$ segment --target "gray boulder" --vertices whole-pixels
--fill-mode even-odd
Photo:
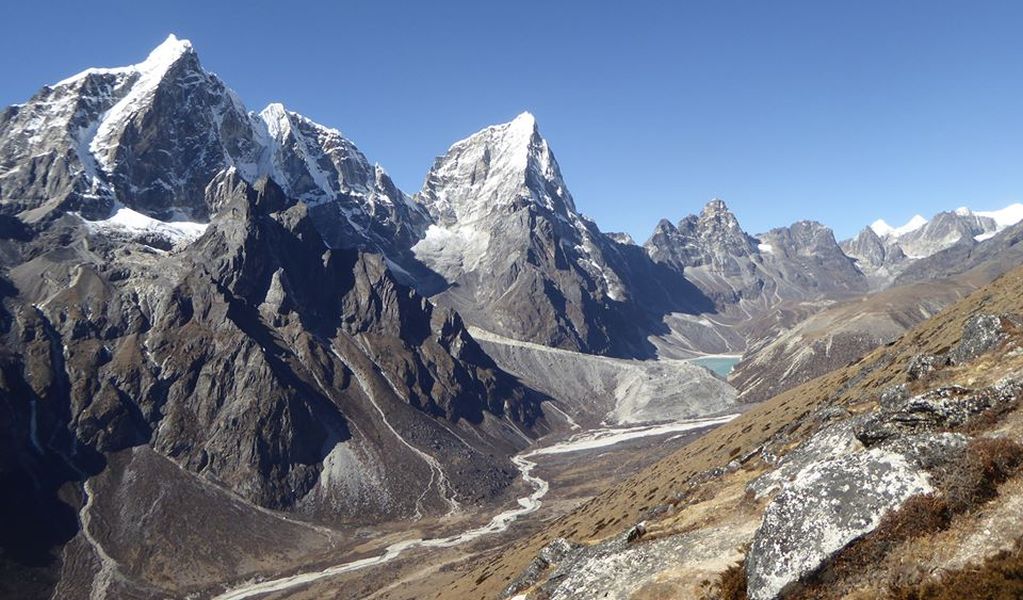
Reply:
[[[749,597],[753,600],[771,600],[778,597],[786,588],[817,569],[828,559],[855,539],[875,529],[886,513],[897,508],[910,496],[932,491],[926,475],[902,455],[882,448],[875,448],[864,452],[842,456],[814,464],[801,472],[799,479],[789,484],[767,508],[762,524],[756,533],[746,561]]]
[[[1020,324],[1019,318],[1011,315],[980,314],[970,318],[965,325],[960,342],[949,352],[949,359],[952,364],[963,364],[993,349],[1007,339],[1007,329]]]
[[[977,390],[956,386],[943,387],[897,402],[881,403],[880,409],[856,424],[854,434],[864,445],[870,446],[908,434],[934,430],[960,427],[966,424],[974,417],[990,410],[1004,408],[1015,402],[1021,391],[1021,383],[1011,380],[1007,380],[991,387]]]
[[[521,575],[505,588],[502,597],[511,597],[539,583],[547,571],[554,565],[558,564],[577,550],[578,546],[560,536],[542,548]]]
[[[921,354],[911,358],[909,365],[907,369],[907,374],[910,381],[916,381],[937,370],[941,367],[947,364],[947,358],[942,356],[925,354]]]

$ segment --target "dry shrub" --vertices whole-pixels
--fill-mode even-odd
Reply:
[[[938,473],[937,483],[953,512],[957,513],[966,511],[997,496],[999,484],[1020,471],[1023,461],[1023,444],[1007,438],[979,438],[971,441],[961,459],[945,467]]]
[[[716,600],[748,600],[747,589],[747,579],[745,565],[745,559],[739,563],[731,566],[722,573],[717,582],[715,592],[713,596]]]
[[[749,550],[749,545],[747,544],[737,549],[744,557],[736,564],[732,564],[713,581],[706,580],[702,582],[701,587],[705,590],[710,590],[702,593],[701,597],[705,600],[748,600],[747,587],[746,562],[745,556]]]
[[[890,590],[890,597],[894,600],[960,600],[970,598],[990,600],[1017,600],[1023,597],[1023,546],[1018,542],[1013,550],[1000,552],[988,559],[979,566],[947,573],[942,577],[911,585],[897,587]]]

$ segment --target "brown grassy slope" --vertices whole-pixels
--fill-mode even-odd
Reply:
[[[909,331],[891,345],[874,350],[856,362],[786,392],[754,408],[735,420],[711,432],[644,471],[605,491],[575,510],[552,522],[540,533],[493,553],[468,569],[436,597],[487,600],[499,597],[503,588],[522,571],[540,548],[556,537],[566,537],[578,541],[590,541],[620,532],[640,520],[647,509],[672,499],[689,478],[708,469],[725,465],[732,459],[754,452],[775,434],[786,428],[794,443],[805,436],[811,425],[801,419],[824,403],[852,406],[873,400],[884,387],[906,381],[906,366],[912,357],[920,353],[943,353],[957,342],[967,317],[977,313],[1023,313],[1023,268],[1017,268]]]

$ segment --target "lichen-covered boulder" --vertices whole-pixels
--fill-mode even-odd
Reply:
[[[825,561],[852,541],[876,528],[886,513],[899,507],[910,496],[932,491],[926,473],[902,455],[880,447],[815,463],[801,471],[797,480],[788,484],[766,509],[763,521],[756,533],[746,561],[749,597],[753,600],[774,600],[788,587],[819,568]]]
[[[803,471],[821,462],[862,450],[863,446],[854,434],[859,419],[846,419],[826,426],[783,457],[774,469],[766,473],[749,484],[748,489],[758,500],[765,497],[802,477]]]
[[[922,354],[911,357],[907,370],[907,376],[910,381],[916,381],[944,366],[947,362],[947,357],[927,354]]]
[[[881,402],[879,409],[855,425],[855,437],[867,447],[908,434],[960,427],[966,424],[974,417],[990,410],[1002,410],[1016,402],[1023,390],[1023,383],[1008,379],[993,386],[982,389],[974,389],[957,386],[941,387],[913,397],[900,400],[891,399]]]
[[[560,537],[555,539],[541,549],[522,574],[506,587],[503,593],[503,597],[511,597],[539,583],[548,569],[561,562],[579,547],[564,538]]]
[[[949,358],[952,364],[963,364],[993,349],[1007,339],[1009,329],[1021,325],[1021,319],[1013,315],[980,314],[972,317],[965,324],[960,342],[949,352]]]

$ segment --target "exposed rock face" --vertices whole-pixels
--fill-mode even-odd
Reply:
[[[993,349],[1009,337],[1009,330],[1019,328],[1023,323],[1023,319],[1014,315],[999,315],[981,314],[973,317],[966,324],[961,340],[949,353],[949,361],[953,364],[960,364],[965,363]]]
[[[619,244],[626,245],[636,245],[635,241],[630,234],[622,232],[607,232],[605,235],[610,239],[615,242]]]
[[[117,200],[141,212],[167,219],[179,213],[194,219],[206,219],[211,209],[203,203],[205,187],[215,173],[234,161],[251,166],[260,160],[253,124],[236,97],[214,76],[203,71],[189,42],[170,37],[141,64],[116,69],[91,69],[42,90],[26,104],[8,110],[0,122],[0,155],[7,172],[0,176],[0,190],[5,201],[24,209],[55,206],[79,210],[88,215],[104,216]]]
[[[947,364],[947,357],[928,354],[922,354],[914,357],[910,362],[907,369],[907,374],[910,381],[915,381],[924,378],[929,374]]]
[[[918,276],[903,276],[903,272],[932,268],[942,260],[930,262],[929,258],[955,248],[959,254],[971,252],[972,248],[1017,223],[1021,213],[1016,205],[1001,210],[987,213],[976,213],[966,208],[938,213],[929,221],[919,215],[902,227],[894,228],[879,220],[864,230],[855,238],[842,243],[842,248],[848,255],[856,260],[859,267],[870,279],[872,288],[879,289],[898,283],[924,280]],[[930,263],[932,267],[918,267],[916,263]]]
[[[726,528],[716,529],[710,528],[661,539],[629,543],[627,534],[620,534],[591,545],[571,546],[569,551],[559,555],[558,560],[537,571],[525,574],[505,590],[505,598],[536,584],[528,598],[548,598],[552,600],[572,600],[576,598],[605,598],[619,600],[644,596],[642,591],[651,586],[651,580],[671,566],[685,565],[696,571],[696,566],[709,564],[720,560],[722,549],[727,552],[740,543],[746,532]],[[697,582],[692,582],[691,588],[698,588]]]
[[[258,114],[258,119],[265,126],[267,165],[261,169],[279,181],[289,196],[303,200],[312,207],[311,213],[320,231],[332,247],[360,247],[378,250],[397,257],[418,240],[429,221],[429,215],[397,188],[384,169],[378,165],[371,165],[364,155],[338,131],[319,124],[278,104],[271,104]]]
[[[830,229],[815,221],[800,221],[788,227],[775,229],[759,236],[763,245],[767,244],[771,248],[769,261],[780,274],[780,278],[790,285],[794,285],[808,295],[838,295],[863,292],[866,288],[866,282],[862,274],[841,250]]]
[[[510,597],[539,583],[547,571],[570,556],[579,547],[564,538],[557,538],[538,552],[536,557],[519,577],[505,588],[503,597]]]
[[[708,266],[725,276],[738,277],[748,270],[752,257],[758,254],[755,240],[743,231],[734,215],[721,199],[714,199],[707,204],[699,215],[690,215],[684,218],[675,227],[668,220],[661,220],[646,245],[649,253],[654,260],[670,264],[678,268]]]
[[[957,386],[942,387],[911,398],[897,400],[893,398],[883,399],[880,409],[855,426],[855,435],[863,444],[870,446],[891,439],[916,433],[941,429],[961,427],[969,422],[973,417],[992,410],[1003,410],[1015,403],[1023,388],[1018,382],[1007,381],[997,386],[979,391]]]
[[[978,243],[972,240],[965,240],[930,256],[913,262],[895,279],[894,285],[902,285],[915,282],[946,278],[971,271],[992,278],[1019,265],[1023,257],[1023,222],[1008,227],[993,236]]]
[[[871,227],[866,227],[854,238],[842,243],[842,249],[847,255],[855,260],[863,269],[877,269],[885,265],[889,258],[889,252],[880,236]]]
[[[751,600],[772,600],[778,597],[787,586],[813,571],[833,554],[858,537],[874,529],[887,511],[897,507],[910,496],[932,490],[925,475],[901,455],[876,449],[851,456],[845,456],[814,463],[802,471],[767,508],[763,521],[755,536],[747,558],[748,593]]]
[[[895,509],[912,495],[932,492],[929,474],[958,458],[967,444],[966,435],[944,432],[965,426],[977,415],[1003,411],[1017,403],[1022,389],[1016,381],[1005,381],[989,388],[976,390],[959,387],[944,387],[910,398],[904,385],[885,390],[880,396],[877,409],[862,416],[843,418],[828,425],[829,418],[820,419],[825,423],[818,432],[784,457],[774,470],[754,481],[749,487],[759,498],[780,490],[768,506],[746,559],[749,598],[765,600],[783,597],[786,590],[822,566],[832,556],[854,540],[874,530],[887,512]]]
[[[452,146],[433,166],[417,199],[436,221],[413,249],[417,258],[443,278],[445,285],[437,300],[455,308],[473,324],[508,337],[566,349],[629,356],[644,353],[642,332],[626,324],[630,291],[623,281],[623,269],[613,266],[615,244],[577,211],[547,141],[541,136],[533,116],[525,112],[509,123],[488,128]]]
[[[893,239],[893,245],[897,245],[908,257],[919,258],[926,257],[960,242],[973,243],[975,237],[994,232],[999,227],[993,218],[973,214],[969,210],[940,212],[922,227]]]
[[[749,487],[759,498],[780,490],[768,506],[746,559],[749,597],[754,600],[771,600],[778,598],[854,540],[874,530],[885,515],[913,495],[933,492],[929,476],[960,457],[969,440],[964,434],[947,432],[961,429],[980,415],[1000,414],[1018,403],[1022,388],[1016,380],[1007,379],[983,390],[948,385],[909,398],[907,385],[894,386],[881,392],[876,410],[828,424],[828,418],[814,435],[786,455],[774,470],[754,481]],[[972,318],[965,329],[976,328]]]
[[[864,290],[867,284],[864,276],[841,250],[829,229],[815,222],[798,222],[789,227],[776,229],[755,238],[744,232],[723,201],[716,199],[707,204],[699,216],[689,215],[675,226],[663,219],[644,247],[653,260],[678,270],[714,300],[719,310],[728,311],[738,306],[760,313],[784,300],[832,297]]]

